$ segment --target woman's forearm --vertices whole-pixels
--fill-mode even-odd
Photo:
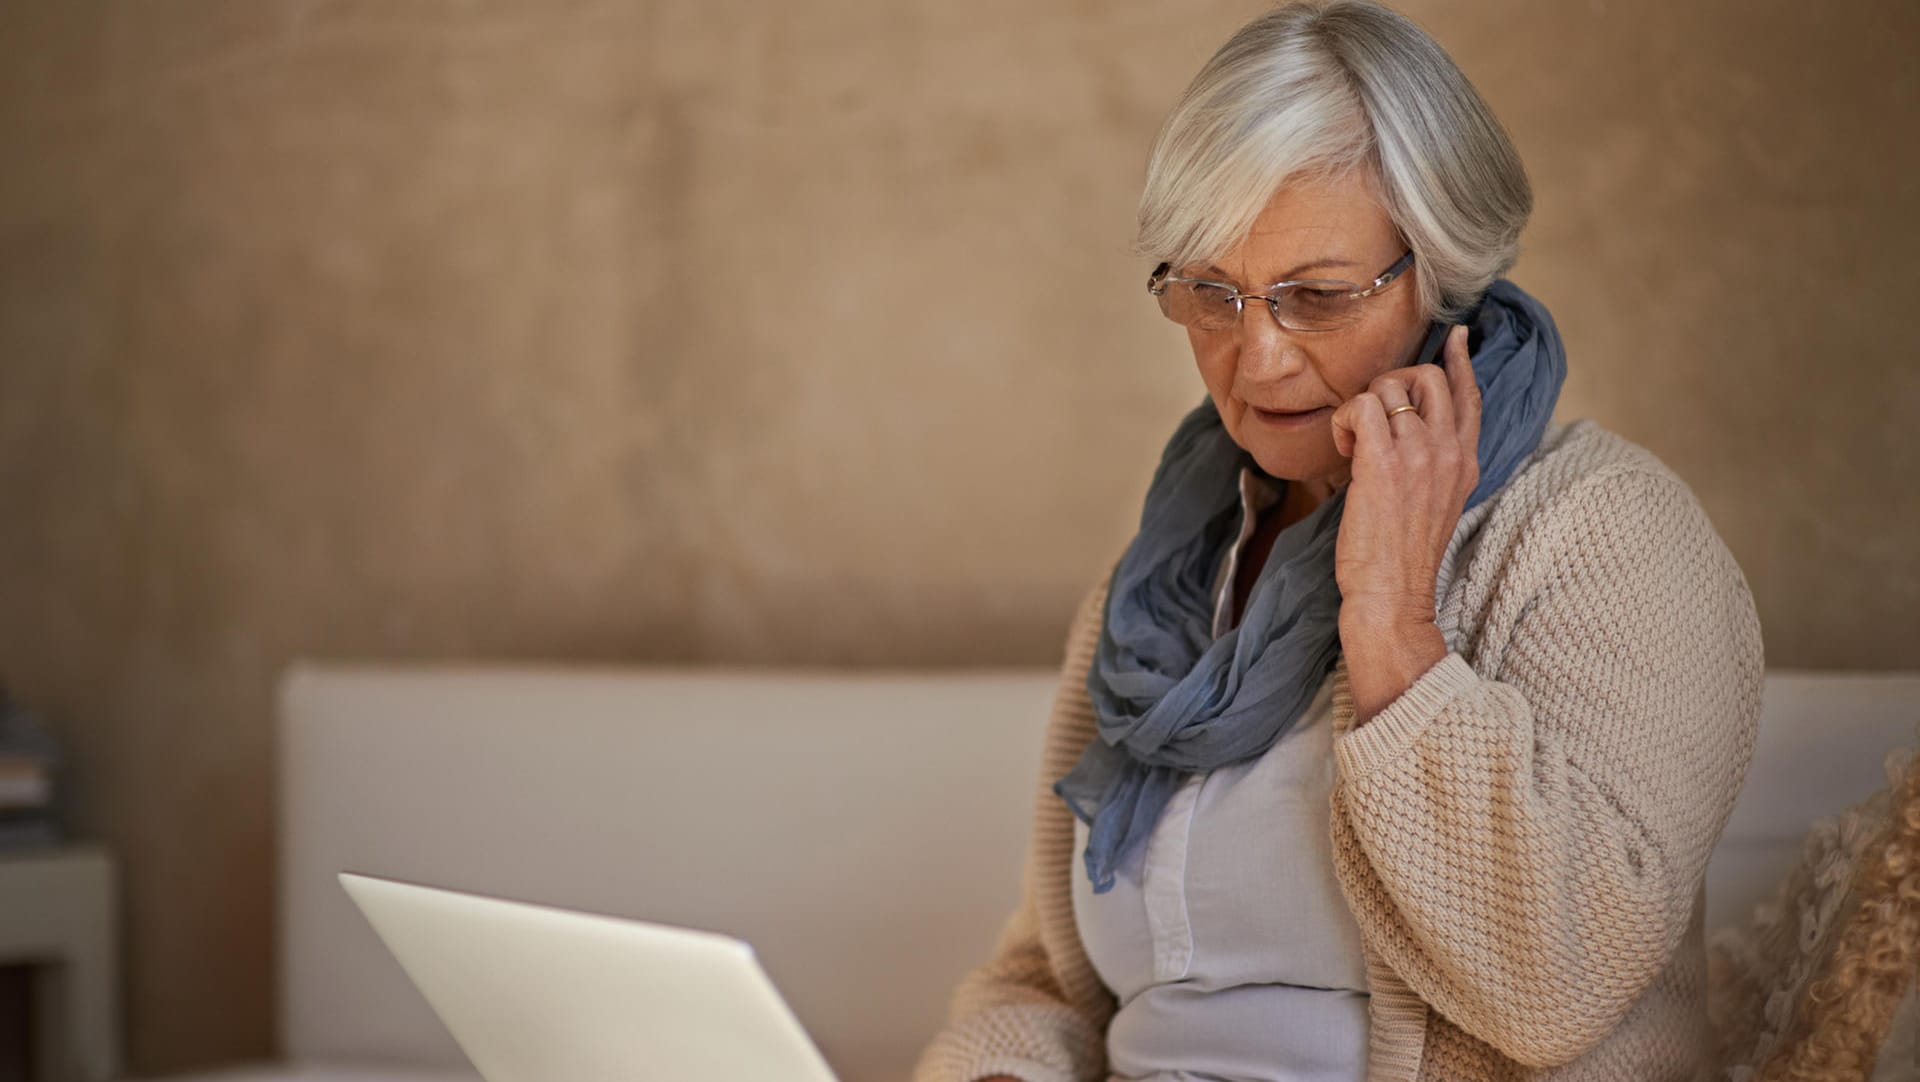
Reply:
[[[1403,688],[1388,661],[1411,646],[1390,633],[1355,630],[1347,662],[1356,698],[1365,693],[1374,712],[1368,725],[1336,736],[1331,838],[1336,871],[1394,904],[1353,909],[1365,938],[1422,999],[1462,1029],[1523,1064],[1546,1067],[1574,1060],[1606,1037],[1667,967],[1694,917],[1709,857],[1739,793],[1757,735],[1765,669],[1758,616],[1745,580],[1689,490],[1673,476],[1639,469],[1607,472],[1592,481],[1566,513],[1582,515],[1579,544],[1563,545],[1496,645],[1497,661],[1486,673],[1451,651]],[[1572,533],[1548,523],[1546,537]]]
[[[1353,728],[1359,728],[1405,692],[1423,674],[1448,655],[1449,649],[1436,623],[1357,616],[1351,619],[1343,612],[1340,625],[1340,634],[1354,706]]]

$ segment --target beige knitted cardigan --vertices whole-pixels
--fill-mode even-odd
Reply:
[[[1745,578],[1688,485],[1648,451],[1587,419],[1553,425],[1500,492],[1464,514],[1444,554],[1436,585],[1436,621],[1451,651],[1375,717],[1357,729],[1344,655],[1334,669],[1335,776],[1329,825],[1338,883],[1361,929],[1370,993],[1370,1042],[1365,1078],[1377,1082],[1579,1079],[1650,1082],[1711,1077],[1703,925],[1705,867],[1745,777],[1757,733],[1764,671],[1760,625]],[[1084,682],[1100,627],[1107,575],[1103,573],[1074,616],[1045,742],[1019,904],[1004,926],[993,955],[958,984],[944,1025],[921,1054],[913,1082],[966,1082],[1001,1073],[1030,1082],[1106,1080],[1105,1029],[1117,1006],[1082,949],[1071,904],[1073,819],[1052,790],[1097,731]]]

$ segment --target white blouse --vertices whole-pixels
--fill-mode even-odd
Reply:
[[[1149,836],[1119,867],[1112,890],[1094,895],[1079,859],[1071,863],[1076,923],[1090,961],[1120,1003],[1106,1035],[1112,1082],[1357,1082],[1363,1077],[1368,1035],[1367,986],[1359,932],[1338,885],[1331,862],[1329,797],[1333,771],[1330,671],[1300,721],[1260,758],[1185,777]],[[1214,637],[1231,629],[1233,585],[1239,561],[1260,512],[1280,498],[1277,489],[1249,467],[1239,473],[1243,523],[1215,584]],[[1086,846],[1087,827],[1075,817],[1076,853]]]

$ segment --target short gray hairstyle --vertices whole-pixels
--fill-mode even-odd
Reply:
[[[1139,212],[1135,254],[1180,266],[1217,258],[1242,240],[1277,189],[1291,177],[1340,177],[1358,166],[1414,255],[1423,316],[1458,321],[1518,258],[1520,234],[1532,210],[1531,186],[1508,135],[1452,59],[1426,32],[1405,16],[1367,0],[1311,0],[1278,6],[1237,31],[1200,70],[1169,114],[1152,148]]]

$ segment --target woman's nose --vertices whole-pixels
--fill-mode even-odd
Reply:
[[[1261,376],[1279,376],[1298,369],[1304,364],[1304,358],[1285,330],[1279,324],[1270,306],[1264,302],[1250,301],[1243,304],[1238,329],[1240,340],[1240,367],[1245,373]]]

